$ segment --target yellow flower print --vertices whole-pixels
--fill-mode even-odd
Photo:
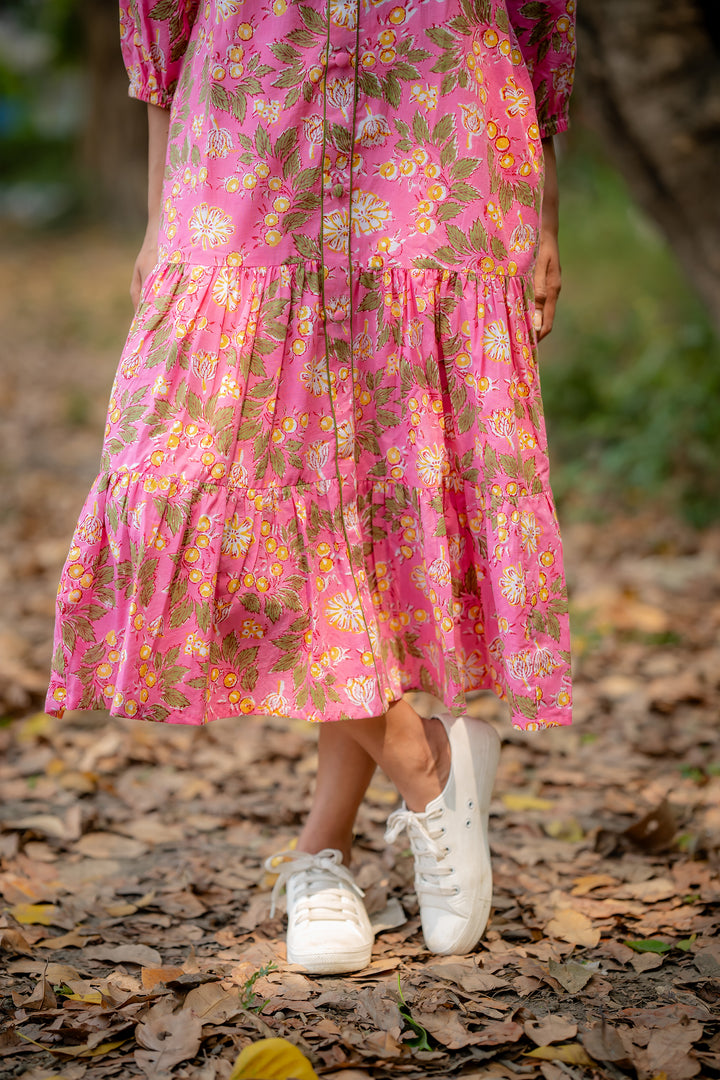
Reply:
[[[510,251],[522,253],[530,251],[534,245],[536,237],[536,230],[532,226],[524,224],[519,214],[520,223],[513,231],[510,237],[509,244]]]
[[[216,0],[215,6],[216,8],[216,19],[218,23],[237,14],[240,8],[241,0]]]
[[[449,563],[443,558],[439,557],[432,562],[428,568],[428,574],[432,581],[442,587],[449,586],[451,579]]]
[[[464,688],[469,690],[476,688],[481,684],[487,670],[486,666],[482,659],[481,654],[476,650],[467,653],[461,648],[456,651],[456,658]]]
[[[328,83],[327,88],[326,97],[329,104],[334,108],[342,112],[347,119],[349,109],[352,105],[354,88],[354,79],[347,77],[343,77],[335,79]]]
[[[519,116],[526,117],[531,105],[531,100],[525,88],[518,86],[513,76],[508,76],[501,92],[502,99],[509,104],[506,105],[506,112],[509,117]]]
[[[278,100],[265,101],[257,99],[254,104],[254,112],[268,123],[273,124],[279,120],[281,107],[281,102]]]
[[[496,320],[485,327],[483,338],[483,347],[485,356],[494,361],[510,363],[511,349],[510,339],[507,327],[502,321]]]
[[[79,540],[89,544],[96,544],[101,540],[103,531],[102,522],[95,512],[88,514],[80,520],[76,530],[76,535]]]
[[[304,365],[300,375],[300,381],[305,388],[315,397],[319,397],[327,395],[329,391],[329,383],[326,362],[324,356],[319,355]]]
[[[240,558],[247,554],[253,540],[253,519],[249,516],[241,520],[236,511],[230,519],[225,522],[221,544],[221,553],[234,558]]]
[[[278,691],[267,694],[263,700],[259,703],[258,712],[265,714],[282,716],[287,715],[290,708],[290,704],[287,698],[283,693],[284,687],[284,682],[278,683]]]
[[[212,207],[207,203],[202,203],[194,208],[189,223],[191,235],[191,242],[196,246],[200,244],[205,249],[228,243],[235,230],[231,216],[224,213],[221,207]]]
[[[202,380],[203,389],[206,389],[206,383],[213,378],[219,361],[218,355],[209,353],[204,351],[200,351],[192,354],[190,362],[190,368],[193,373]]]
[[[373,113],[370,106],[365,104],[367,115],[359,121],[356,134],[356,141],[365,148],[384,146],[387,140],[392,134],[390,126],[385,116]]]
[[[348,230],[350,218],[347,210],[338,210],[323,217],[322,227],[324,244],[332,251],[338,254],[347,254],[349,250],[349,234]]]
[[[381,230],[391,218],[390,204],[369,191],[355,190],[352,194],[351,213],[350,218],[354,235],[366,235]]]
[[[240,299],[240,292],[237,275],[233,269],[222,267],[218,272],[212,288],[212,298],[215,303],[224,308],[229,312],[236,310]]]
[[[212,126],[207,139],[206,151],[207,157],[221,159],[226,157],[234,145],[231,132],[226,128],[220,128],[213,116],[211,122]]]
[[[329,600],[325,609],[325,613],[330,623],[340,631],[358,633],[364,628],[364,620],[359,598],[347,590],[338,593]]]
[[[531,511],[523,511],[520,515],[520,530],[522,548],[534,554],[537,550],[538,541],[542,531],[537,523],[535,514]]]
[[[512,606],[521,606],[526,603],[527,595],[527,588],[523,566],[519,563],[506,566],[500,579],[500,589],[503,596]]]
[[[356,0],[330,0],[330,20],[336,26],[350,30],[356,30],[357,6]]]
[[[315,147],[321,144],[323,140],[323,131],[324,125],[322,116],[318,115],[313,115],[303,121],[303,130],[305,139],[310,145],[310,158],[313,159]]]
[[[438,88],[435,86],[416,84],[412,86],[410,96],[411,100],[423,106],[427,110],[432,110],[437,108],[438,100]]]
[[[482,109],[475,104],[468,105],[460,103],[462,125],[467,134],[466,146],[470,149],[473,136],[482,134],[485,127],[485,118]]]
[[[368,710],[375,696],[375,682],[370,676],[356,676],[349,678],[345,685],[345,690],[347,698],[353,705]]]
[[[447,461],[445,446],[434,444],[423,448],[418,454],[417,461],[418,473],[423,484],[428,487],[437,487],[441,482],[443,476],[447,475],[449,468]]]
[[[513,444],[513,438],[516,428],[516,420],[512,409],[502,409],[500,410],[494,410],[488,418],[488,424],[492,432],[496,437],[506,439],[511,448]]]
[[[347,420],[339,423],[337,427],[338,449],[340,456],[345,457],[354,457],[355,442],[353,431],[353,426],[351,421]]]
[[[329,443],[323,440],[317,440],[309,445],[306,452],[306,462],[309,468],[316,472],[320,473],[327,463],[329,455]]]

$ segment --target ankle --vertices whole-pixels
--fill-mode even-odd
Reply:
[[[444,726],[440,719],[436,717],[423,718],[423,726],[427,743],[432,757],[432,771],[437,780],[441,792],[445,787],[450,775],[451,758],[449,740]]]
[[[344,866],[349,866],[351,861],[352,839],[352,833],[339,833],[326,825],[315,827],[309,821],[300,833],[294,850],[315,854],[325,849],[332,849],[341,851]]]

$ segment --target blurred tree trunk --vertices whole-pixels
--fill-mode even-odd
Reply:
[[[91,209],[113,223],[140,226],[146,216],[147,184],[147,133],[146,110],[144,104],[128,100],[128,82],[120,50],[118,22],[118,5],[112,0],[85,0],[82,5],[89,69],[89,89],[90,99],[82,149],[83,159],[90,181],[90,195]]]
[[[578,87],[583,113],[599,134],[639,202],[660,225],[720,330],[720,201],[717,190],[720,167],[720,5],[717,0],[580,0],[578,7]]]

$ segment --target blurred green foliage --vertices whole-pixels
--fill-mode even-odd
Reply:
[[[700,526],[720,517],[720,343],[699,300],[695,297],[661,235],[636,208],[622,180],[589,138],[578,130],[569,141],[560,165],[563,290],[553,333],[541,346],[541,374],[553,467],[553,486],[564,515],[583,516],[643,508],[658,501]]]
[[[0,183],[5,184],[26,181],[76,183],[74,146],[82,117],[82,80],[84,37],[80,6],[76,0],[21,0],[0,11]]]

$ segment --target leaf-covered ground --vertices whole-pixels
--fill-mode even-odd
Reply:
[[[396,796],[378,774],[358,820],[355,867],[379,929],[370,970],[351,977],[309,977],[285,964],[282,916],[270,919],[270,879],[262,860],[292,839],[308,806],[315,763],[313,728],[273,718],[220,721],[204,729],[163,728],[83,713],[53,721],[38,711],[45,686],[55,585],[74,520],[97,461],[105,403],[128,313],[123,297],[131,248],[104,236],[22,243],[0,257],[0,331],[7,356],[0,383],[4,444],[0,479],[0,709],[9,717],[0,732],[0,987],[3,1010],[0,1075],[28,1080],[163,1076],[226,1080],[240,1047],[267,1034],[286,1036],[309,1054],[319,1075],[344,1080],[426,1077],[662,1079],[720,1076],[720,902],[718,843],[720,829],[720,530],[698,534],[661,515],[564,527],[573,600],[577,686],[575,727],[528,737],[511,732],[495,699],[479,696],[470,709],[497,725],[505,743],[490,817],[496,900],[487,935],[474,956],[441,958],[426,953],[419,930],[408,852],[383,845],[383,826]]]

